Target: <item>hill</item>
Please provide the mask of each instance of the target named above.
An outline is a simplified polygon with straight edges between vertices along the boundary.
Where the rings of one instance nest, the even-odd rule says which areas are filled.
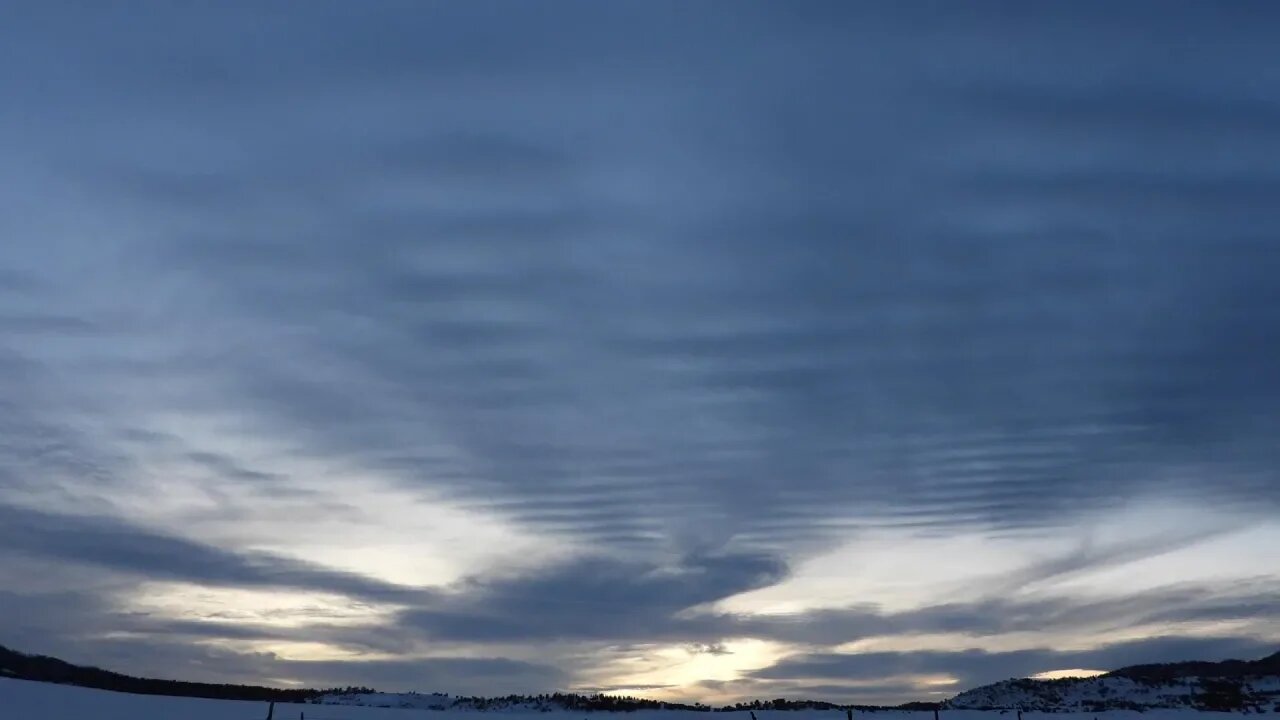
[[[0,676],[12,678],[146,695],[160,695],[235,700],[291,702],[305,702],[324,693],[316,690],[283,689],[255,686],[203,683],[134,677],[93,667],[76,665],[56,658],[23,653],[0,645]]]
[[[1257,661],[1189,662],[1130,666],[1093,678],[1071,678],[1054,680],[1012,679],[966,691],[947,701],[946,707],[958,709],[1018,709],[1051,712],[1100,712],[1110,710],[1190,709],[1216,711],[1248,710],[1280,712],[1280,652]]]

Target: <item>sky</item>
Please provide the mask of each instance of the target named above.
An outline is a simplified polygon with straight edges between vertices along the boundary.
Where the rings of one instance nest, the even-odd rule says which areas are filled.
[[[137,674],[190,680],[486,694],[576,689],[717,702],[786,696],[861,702],[935,700],[994,679],[1158,661],[1262,657],[1280,644],[1280,256],[1280,7],[1270,2],[751,2],[279,1],[81,3],[11,0],[0,12],[0,645]]]

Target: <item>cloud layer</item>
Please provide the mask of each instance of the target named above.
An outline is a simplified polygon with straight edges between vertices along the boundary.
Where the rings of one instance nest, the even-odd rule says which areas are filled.
[[[387,1],[350,9],[253,4],[62,9],[23,4],[0,33],[0,92],[0,348],[0,568],[9,568],[0,641],[130,670],[212,679],[363,683],[469,692],[660,685],[674,697],[786,692],[887,700],[930,693],[929,678],[969,682],[1067,667],[1252,652],[1275,611],[1276,570],[1259,549],[1277,537],[1280,326],[1279,96],[1268,4],[1025,7],[1009,3],[907,8],[890,3],[557,3],[553,10],[487,2],[428,6]],[[977,549],[942,564],[928,557],[944,547]]]

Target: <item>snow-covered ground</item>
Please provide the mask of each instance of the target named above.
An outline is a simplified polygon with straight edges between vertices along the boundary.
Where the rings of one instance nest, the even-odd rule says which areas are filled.
[[[1119,703],[1148,710],[1184,708],[1205,693],[1199,678],[1185,678],[1165,683],[1140,683],[1126,677],[1105,677],[1101,677],[1041,682],[1026,680],[1009,680],[966,691],[948,702],[952,708],[973,708],[1002,707],[1032,709],[1086,709],[1092,704]],[[1235,681],[1245,699],[1268,712],[1280,704],[1280,677],[1259,677]]]
[[[261,720],[267,717],[267,703],[123,694],[76,687],[0,678],[0,718],[7,720]],[[475,720],[476,711],[441,711],[329,705],[278,704],[274,707],[276,720],[344,720],[446,720],[453,716],[466,715]],[[1197,720],[1225,716],[1185,710],[1157,710],[1144,713],[1121,711],[1082,715],[1025,713],[1024,720]],[[640,711],[624,715],[629,720],[750,720],[746,713],[702,713],[682,711]],[[758,720],[844,720],[844,713],[836,711],[756,712]],[[943,710],[942,720],[994,720],[1015,717],[1014,713],[988,712],[968,710]],[[932,720],[932,712],[885,711],[873,714],[877,720]],[[587,714],[561,711],[553,713],[502,712],[504,720],[519,718],[546,720],[550,713],[567,720]],[[855,712],[855,717],[868,714]]]
[[[100,690],[28,681],[0,678],[0,718],[7,720],[261,720],[267,716],[268,703],[256,702],[126,694]],[[404,711],[375,708],[357,708],[283,704],[276,703],[274,720],[297,720],[305,713],[306,720],[405,720]]]

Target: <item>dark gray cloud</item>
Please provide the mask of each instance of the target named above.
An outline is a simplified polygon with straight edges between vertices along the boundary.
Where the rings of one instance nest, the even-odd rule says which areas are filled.
[[[875,503],[882,520],[1031,525],[1093,508],[1121,481],[1135,488],[1173,466],[1213,462],[1227,447],[1240,460],[1214,483],[1218,499],[1274,495],[1265,383],[1277,320],[1272,311],[1274,173],[1255,159],[1280,141],[1265,120],[1278,111],[1268,94],[1210,72],[1231,63],[1205,50],[1160,74],[1152,61],[1183,25],[1169,19],[1143,44],[1093,58],[1054,55],[1104,19],[1083,8],[1062,24],[1008,16],[996,27],[906,30],[901,12],[869,7],[824,32],[808,17],[761,6],[742,13],[741,27],[706,27],[713,10],[677,23],[658,9],[565,7],[566,23],[537,17],[500,58],[456,38],[505,36],[487,12],[448,10],[432,20],[390,5],[341,25],[347,51],[336,57],[322,40],[339,27],[322,11],[298,23],[248,8],[157,13],[176,30],[137,46],[109,12],[82,16],[71,36],[103,23],[115,31],[49,47],[18,44],[49,65],[130,48],[117,62],[91,64],[110,79],[95,92],[107,118],[141,118],[138,129],[103,125],[44,161],[93,201],[122,206],[155,226],[117,241],[155,288],[127,290],[120,270],[77,298],[109,297],[128,314],[159,292],[170,309],[155,316],[158,339],[180,324],[209,328],[207,341],[136,360],[150,371],[219,389],[185,398],[184,411],[245,408],[266,432],[308,445],[315,454],[393,470],[411,485],[451,478],[450,492],[531,503],[528,518],[595,534],[642,540],[677,512],[727,538],[764,502],[776,511],[769,534],[805,534],[813,519]],[[214,113],[163,94],[165,72],[192,82],[218,75]],[[1260,40],[1243,20],[1187,9],[1181,17],[1235,31],[1240,59]],[[318,103],[305,118],[261,93],[275,78]],[[886,69],[868,73],[851,41],[878,26]],[[10,317],[43,334],[96,321],[68,313]],[[808,51],[779,41],[748,52],[752,23],[778,23]],[[469,460],[462,469],[414,455],[424,436]],[[216,34],[251,23],[260,41],[229,55]],[[381,76],[368,95],[339,107],[329,97]],[[599,67],[566,76],[581,57],[595,57]],[[925,49],[967,60],[939,67]],[[14,255],[42,241],[28,228]],[[660,33],[657,46],[639,41],[641,26]],[[36,28],[62,27],[57,18],[33,18]],[[833,67],[852,69],[840,92]],[[62,77],[47,92],[81,87]],[[130,63],[151,53],[171,63]],[[1126,37],[1122,19],[1104,37]],[[656,117],[650,93],[669,109]],[[200,26],[199,40],[175,42]]]
[[[770,667],[750,673],[755,679],[812,681],[853,680],[946,674],[957,676],[963,688],[1060,669],[1114,669],[1130,665],[1164,661],[1171,657],[1193,657],[1215,660],[1263,657],[1274,649],[1274,644],[1240,637],[1156,637],[1110,645],[1087,651],[1023,650],[1002,653],[981,651],[939,652],[926,651],[906,653],[876,652],[853,655],[825,654],[803,655],[785,659]]]
[[[423,598],[426,591],[392,584],[353,573],[334,570],[302,561],[265,553],[238,553],[130,525],[126,523],[102,517],[56,514],[0,504],[0,544],[4,551],[58,562],[88,565],[150,579],[183,581],[212,586],[288,588],[325,592],[384,602],[410,602]]]
[[[954,633],[980,639],[1015,633],[1047,633],[1054,637],[1097,634],[1146,627],[1165,627],[1182,623],[1251,620],[1265,623],[1280,616],[1280,602],[1274,601],[1275,583],[1263,582],[1227,589],[1196,585],[1179,585],[1134,595],[1124,595],[1098,600],[1064,597],[1022,600],[994,598],[967,602],[941,603],[907,611],[886,612],[873,606],[856,606],[765,618],[717,618],[709,622],[721,632],[818,645],[831,644],[883,637]]]
[[[860,605],[778,621],[683,611],[783,579],[788,560],[883,525],[921,534],[1073,532],[1124,497],[1174,498],[1243,524],[1275,516],[1280,346],[1279,122],[1271,4],[942,4],[561,2],[552,10],[489,2],[426,5],[385,0],[360,9],[253,3],[62,8],[19,2],[1,31],[0,118],[0,534],[5,550],[114,574],[215,585],[320,590],[411,606],[397,617],[403,631],[464,642],[635,642],[645,636],[710,649],[735,633],[794,641],[863,637],[886,624],[900,632],[1011,630],[1045,614],[1065,627],[1122,607],[944,603],[900,616]],[[208,499],[165,526],[284,512],[370,520],[361,493],[374,483],[495,513],[534,533],[590,546],[593,558],[470,578],[450,601],[300,560],[144,529],[129,519],[166,482]],[[1191,534],[1079,551],[1001,581],[1008,593],[1211,538]],[[1152,592],[1150,617],[1270,613],[1271,603],[1189,591],[1186,602]],[[341,491],[319,492],[306,476],[321,467],[349,478]],[[395,641],[370,629],[367,645]]]
[[[736,594],[772,585],[784,577],[785,565],[769,556],[726,555],[722,556],[692,556],[671,567],[601,558],[570,563],[532,575],[501,580],[476,579],[462,586],[454,602],[443,601],[438,607],[409,611],[401,615],[399,623],[425,633],[430,639],[478,641],[519,641],[564,639],[654,641],[685,639],[725,631],[722,623],[680,619],[680,613]]]
[[[447,589],[423,604],[397,613],[384,635],[367,629],[315,628],[307,632],[339,644],[390,649],[405,641],[474,643],[490,646],[568,641],[613,645],[692,641],[688,652],[726,656],[725,640],[747,637],[817,647],[885,637],[955,633],[976,642],[1005,635],[1042,633],[1055,638],[1104,636],[1137,628],[1169,628],[1193,623],[1270,622],[1280,618],[1280,597],[1275,579],[1265,575],[1224,586],[1200,583],[1175,584],[1156,589],[1092,599],[1071,596],[1017,597],[1003,584],[988,586],[986,595],[975,600],[931,603],[912,610],[888,611],[871,604],[763,616],[719,611],[710,606],[714,601],[777,583],[786,575],[785,563],[763,556],[691,556],[672,566],[594,559],[569,562],[530,574],[498,578],[471,578]],[[1107,567],[1105,559],[1093,568]]]

